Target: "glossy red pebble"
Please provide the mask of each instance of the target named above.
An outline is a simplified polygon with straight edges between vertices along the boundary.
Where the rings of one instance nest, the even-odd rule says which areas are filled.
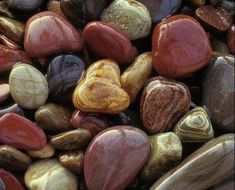
[[[186,77],[194,73],[208,64],[212,56],[212,48],[206,33],[199,23],[193,18],[189,16],[183,15],[178,15],[167,18],[156,26],[153,34],[152,41],[152,49],[153,65],[157,72],[161,75],[166,77],[177,78],[181,78]]]
[[[143,166],[149,155],[150,151],[150,144],[147,136],[144,132],[137,128],[128,126],[115,126],[107,129],[103,131],[96,136],[94,138],[87,149],[84,158],[84,172],[85,180],[89,190],[122,190],[126,188],[128,184],[132,182]]]
[[[25,150],[39,150],[43,148],[46,145],[47,141],[46,137],[42,129],[37,126],[36,125],[36,124],[25,118],[17,114],[11,113],[10,113],[3,115],[0,119],[0,141],[1,143],[13,146],[13,147]]]
[[[27,53],[32,57],[46,57],[54,54],[66,52],[73,52],[75,53],[80,51],[82,47],[81,37],[78,31],[64,18],[57,14],[49,11],[44,11],[46,12],[41,12],[35,15],[28,20],[26,24],[24,42],[24,47]]]
[[[10,95],[9,85],[7,84],[0,84],[0,103],[1,103],[9,97]]]
[[[110,25],[100,21],[93,21],[95,22],[88,23],[84,29],[83,34],[83,38],[89,50],[90,50],[99,57],[102,58],[108,58],[112,59],[118,63],[120,64],[125,63],[130,61],[134,58],[135,52],[135,50],[127,36],[122,32],[116,29]]]
[[[1,179],[3,183],[3,187],[6,188],[3,190],[24,190],[23,186],[21,184],[11,173],[4,170],[5,169],[0,169],[0,179]]]

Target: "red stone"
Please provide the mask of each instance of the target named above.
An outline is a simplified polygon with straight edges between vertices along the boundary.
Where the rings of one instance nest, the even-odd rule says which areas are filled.
[[[233,24],[228,31],[227,38],[227,42],[229,49],[232,54],[235,54],[235,24]]]
[[[11,70],[14,65],[18,62],[29,63],[31,63],[30,59],[27,54],[23,51],[18,50],[14,50],[6,46],[0,45],[0,73],[2,72],[6,72]]]
[[[46,12],[41,12],[35,15],[28,20],[26,24],[24,43],[24,47],[27,53],[32,57],[46,57],[50,55],[55,54],[66,52],[78,52],[82,49],[82,44],[81,37],[78,31],[64,18],[57,14],[49,11],[44,11]]]
[[[35,124],[29,120],[17,114],[11,113],[10,113],[3,115],[0,119],[0,141],[1,143],[13,146],[13,147],[25,150],[39,150],[41,149],[46,145],[47,141],[46,137],[44,133],[41,128],[40,128]]]
[[[148,158],[150,150],[150,146],[147,135],[144,132],[137,128],[128,126],[115,126],[107,129],[98,134],[92,141],[86,151],[84,158],[84,172],[85,180],[89,190],[122,190],[135,179],[136,176],[139,172]]]
[[[198,22],[193,18],[189,16],[183,15],[178,15],[167,18],[156,26],[153,34],[152,43],[152,47],[153,65],[157,72],[161,75],[166,77],[179,78],[186,77],[194,73],[208,64],[212,56],[212,49],[207,35],[204,30]]]
[[[1,178],[3,182],[6,190],[24,190],[23,186],[21,184],[11,173],[6,171],[2,169],[0,169],[0,180]]]
[[[135,52],[135,51],[130,41],[126,35],[120,31],[114,28],[110,25],[103,22],[97,21],[93,21],[95,22],[88,23],[84,29],[83,34],[84,41],[88,48],[90,50],[99,57],[102,58],[108,58],[112,59],[118,63],[120,64],[125,63],[130,61],[134,58]]]
[[[10,95],[9,85],[7,84],[0,84],[0,103],[1,103],[9,97]]]

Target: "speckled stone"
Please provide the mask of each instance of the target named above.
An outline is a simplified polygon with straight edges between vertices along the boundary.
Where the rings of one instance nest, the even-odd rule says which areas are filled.
[[[121,29],[128,36],[130,40],[135,40],[137,39],[146,37],[150,32],[151,26],[151,19],[150,14],[145,6],[141,3],[135,0],[114,0],[108,7],[104,12],[101,17],[101,20]]]
[[[42,5],[43,0],[7,0],[7,3],[10,8],[19,10],[24,11],[30,11],[34,10],[39,7],[40,7],[41,3]]]
[[[48,85],[45,76],[38,70],[34,67],[30,65],[22,63],[17,63],[14,67],[11,72],[9,78],[10,92],[12,97],[15,101],[17,103],[21,106],[27,109],[34,109],[38,108],[43,105],[46,101],[49,93]]]
[[[29,190],[58,190],[77,190],[78,188],[78,184],[76,176],[61,165],[57,160],[53,159],[47,159],[49,160],[44,160],[36,162],[34,162],[26,172],[25,175],[24,181]]]

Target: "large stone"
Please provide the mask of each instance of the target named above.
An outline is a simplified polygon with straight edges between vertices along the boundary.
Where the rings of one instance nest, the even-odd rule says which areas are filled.
[[[9,172],[2,169],[0,169],[0,182],[2,179],[3,184],[3,188],[4,186],[3,190],[24,190],[23,186],[21,184],[15,176],[14,176]],[[1,181],[0,184],[0,189],[2,190],[1,187]]]

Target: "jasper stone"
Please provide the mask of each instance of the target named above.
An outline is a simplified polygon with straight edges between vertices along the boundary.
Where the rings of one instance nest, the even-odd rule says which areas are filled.
[[[229,29],[233,22],[232,16],[229,12],[224,9],[218,9],[212,6],[201,6],[196,10],[195,14],[198,20],[210,28],[217,32],[224,32]]]
[[[62,133],[56,135],[51,138],[50,142],[54,148],[61,150],[72,150],[85,148],[89,143],[91,139],[91,134],[88,130],[84,129],[77,129]]]
[[[148,157],[150,150],[150,145],[147,138],[146,134],[142,131],[136,128],[128,126],[116,126],[105,130],[98,134],[92,141],[86,151],[84,158],[84,172],[85,180],[89,190],[123,190],[136,176],[146,161]]]
[[[70,21],[76,25],[81,26],[82,26],[87,23],[94,20],[98,20],[105,7],[106,3],[106,0],[61,0],[60,6],[64,14]]]
[[[24,116],[24,112],[23,111],[17,104],[12,104],[14,105],[11,105],[8,107],[1,109],[0,110],[0,117],[8,113],[14,113]]]
[[[26,172],[25,175],[24,179],[25,183],[29,190],[60,190],[77,190],[78,188],[78,183],[75,175],[73,174],[61,165],[57,160],[53,159],[47,159],[49,160],[44,160],[36,162],[34,162]]]
[[[180,138],[183,142],[205,142],[211,140],[214,136],[214,131],[209,117],[205,109],[201,107],[197,107],[192,110],[191,110],[184,116],[179,120],[174,129],[174,131]]]
[[[88,23],[84,29],[83,32],[83,37],[84,41],[87,46],[87,48],[93,52],[96,55],[101,58],[109,58],[117,62],[118,63],[124,63],[128,62],[132,60],[135,54],[135,51],[130,41],[126,35],[121,31],[114,28],[110,25],[103,22],[97,21],[93,21],[95,22]]]
[[[47,72],[47,78],[50,94],[54,97],[62,95],[70,90],[74,90],[72,89],[76,87],[77,82],[80,80],[84,73],[85,69],[85,63],[78,57],[74,55],[67,54],[65,55],[61,55],[54,58],[50,63]]]
[[[67,21],[62,17],[53,12],[45,11],[46,12],[41,12],[35,15],[28,20],[26,25],[24,41],[24,47],[27,53],[32,57],[46,57],[50,55],[65,52],[78,52],[81,50],[82,46],[81,38],[79,32]]]
[[[70,120],[72,113],[65,107],[51,103],[47,103],[39,108],[35,113],[35,119],[38,126],[49,132],[57,133],[67,131],[71,129],[70,124]]]
[[[43,131],[32,122],[29,120],[19,115],[13,113],[9,113],[4,115],[0,118],[0,141],[1,143],[10,145],[16,148],[27,150],[38,150],[43,148],[46,144],[47,139]]]
[[[152,65],[152,57],[150,52],[146,52],[139,55],[131,65],[122,73],[121,78],[121,84],[124,89],[129,94],[132,104],[134,101],[138,93],[143,86],[146,81],[150,76],[152,72],[153,68]]]
[[[141,179],[144,181],[153,181],[159,178],[161,175],[163,173],[172,166],[173,163],[180,160],[182,156],[182,145],[180,140],[178,136],[171,132],[166,132],[168,133],[162,133],[155,135],[149,137],[151,146],[151,149],[149,157],[143,168],[141,172]]]
[[[147,8],[151,16],[152,20],[152,22],[157,23],[161,21],[168,16],[170,16],[176,12],[179,8],[181,6],[182,0],[146,0],[137,0],[140,2],[144,4]]]
[[[151,18],[149,13],[146,7],[141,3],[135,0],[114,0],[107,8],[102,15],[101,18],[102,21],[110,24],[120,29],[128,36],[130,40],[135,40],[137,39],[146,37],[150,33],[151,25]]]
[[[0,103],[1,103],[5,100],[10,96],[10,92],[9,85],[7,84],[0,84]]]
[[[0,73],[10,71],[17,62],[31,63],[31,61],[28,56],[24,51],[18,50],[14,50],[8,47],[1,45],[0,46],[0,55],[1,53],[0,62]]]
[[[234,132],[234,127],[235,129],[234,122],[235,117],[234,110],[234,98],[235,94],[234,81],[234,56],[230,55],[219,55],[214,57],[211,62],[204,76],[203,86],[202,105],[204,105],[210,116],[213,126],[221,129],[227,131]]]
[[[235,54],[235,24],[233,24],[228,31],[227,38],[227,42],[229,49],[232,54]]]
[[[163,132],[170,130],[176,123],[189,109],[191,102],[191,98],[189,90],[185,84],[173,80],[160,77],[154,77],[149,80],[144,89],[141,100],[140,113],[141,111],[141,117],[144,125],[147,130],[152,133]]]
[[[7,0],[7,3],[10,8],[19,10],[24,11],[30,11],[34,10],[39,7],[40,7],[41,3],[42,5],[43,0]]]
[[[226,134],[210,141],[202,146],[177,166],[171,170],[161,178],[156,181],[156,183],[149,189],[152,190],[168,189],[181,190],[186,187],[191,190],[204,190],[222,181],[234,173],[234,141],[235,137],[234,134]]]
[[[6,145],[1,145],[0,148],[0,167],[1,167],[8,170],[15,171],[23,171],[27,169],[30,166],[31,162],[31,158],[26,154],[10,146]]]
[[[211,58],[212,54],[212,49],[207,35],[204,30],[198,22],[193,18],[189,16],[183,15],[176,15],[166,19],[156,26],[153,33],[152,40],[152,47],[153,65],[158,73],[163,76],[165,76],[173,78],[186,77],[194,73],[208,64]]]
[[[19,43],[23,42],[23,40],[25,29],[25,25],[22,23],[16,20],[2,16],[0,16],[0,32],[2,33],[10,39],[14,41],[15,42]]]
[[[21,106],[27,109],[35,109],[45,104],[46,101],[49,93],[48,86],[45,76],[38,70],[34,67],[30,65],[22,63],[17,63],[11,71],[9,78],[10,91],[11,95],[15,102],[19,104]]]
[[[34,158],[38,158],[42,159],[49,158],[53,156],[54,156],[55,152],[55,150],[51,144],[49,143],[47,143],[46,146],[45,145],[42,149],[35,151],[27,151],[28,155]]]
[[[3,190],[24,190],[23,186],[21,184],[15,176],[13,176],[10,172],[3,170],[5,169],[0,169],[0,178],[3,182],[4,188]],[[0,186],[1,188],[1,184]]]

